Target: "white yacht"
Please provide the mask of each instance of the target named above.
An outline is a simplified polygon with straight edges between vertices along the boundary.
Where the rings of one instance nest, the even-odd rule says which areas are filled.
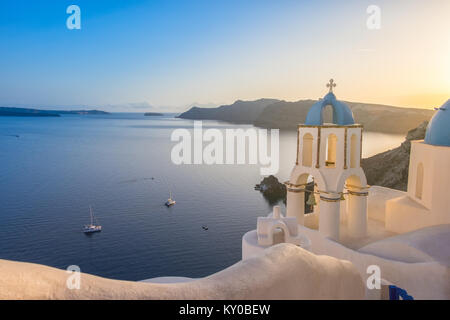
[[[100,232],[102,228],[100,225],[95,225],[94,222],[94,217],[91,205],[90,208],[90,219],[91,217],[90,223],[89,225],[85,225],[83,228],[83,232],[86,233]]]
[[[169,207],[175,204],[176,202],[176,201],[172,199],[172,194],[170,191],[170,195],[169,198],[166,202],[165,204],[168,208]]]

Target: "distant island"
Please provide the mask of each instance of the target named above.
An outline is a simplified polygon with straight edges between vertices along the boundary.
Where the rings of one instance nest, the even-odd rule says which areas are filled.
[[[152,112],[147,112],[143,115],[146,116],[163,116],[163,115],[162,113]]]
[[[0,116],[7,116],[30,117],[59,117],[62,115],[76,115],[74,114],[83,115],[90,115],[109,114],[108,112],[97,110],[68,110],[70,111],[64,110],[43,110],[27,108],[2,107],[1,107],[0,108]]]
[[[297,125],[304,122],[309,108],[318,100],[300,100],[296,102],[290,102],[273,99],[261,99],[253,101],[243,101],[239,100],[230,105],[225,105],[214,108],[205,108],[193,107],[187,111],[178,116],[178,118],[197,120],[217,120],[240,124],[252,124],[256,126],[265,128],[296,129]],[[410,129],[415,128],[424,121],[429,121],[434,113],[433,110],[414,108],[407,108],[375,104],[371,104],[354,102],[345,102],[351,109],[359,123],[364,124],[364,130],[377,132],[401,134],[406,134]]]

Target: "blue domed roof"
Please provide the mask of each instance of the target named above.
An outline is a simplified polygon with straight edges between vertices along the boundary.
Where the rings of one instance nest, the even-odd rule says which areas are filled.
[[[339,125],[351,125],[355,123],[354,121],[353,114],[349,107],[344,103],[337,100],[334,94],[331,91],[325,95],[324,98],[315,103],[310,109],[306,117],[305,124],[308,125],[314,125],[316,126],[323,125],[323,110],[326,106],[331,105],[333,109],[333,123]]]
[[[426,132],[425,139],[425,143],[428,144],[440,146],[450,146],[450,98],[443,106],[439,108],[432,118],[428,125]]]

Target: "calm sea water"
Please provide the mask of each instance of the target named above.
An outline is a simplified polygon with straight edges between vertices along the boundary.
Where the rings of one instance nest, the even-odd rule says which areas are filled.
[[[262,179],[257,165],[207,165],[175,166],[170,160],[170,152],[174,143],[170,141],[170,132],[179,127],[192,128],[192,121],[176,119],[171,116],[159,117],[146,117],[135,114],[114,114],[102,116],[63,116],[59,118],[36,118],[0,117],[0,258],[44,264],[59,268],[77,265],[85,272],[106,277],[128,280],[139,280],[161,276],[204,277],[241,260],[241,238],[244,233],[256,227],[256,219],[272,210],[260,193],[253,190],[253,186]],[[295,161],[296,132],[282,132],[280,142],[281,166],[278,178],[286,180]],[[404,136],[369,133],[365,133],[363,154],[367,156],[398,146]],[[103,232],[87,236],[81,232],[81,227],[89,221],[89,205],[93,206],[95,214],[103,228]],[[204,123],[204,127],[234,128],[247,127],[209,121]],[[170,188],[178,204],[170,208],[163,206]],[[207,225],[210,230],[204,231],[201,225]]]

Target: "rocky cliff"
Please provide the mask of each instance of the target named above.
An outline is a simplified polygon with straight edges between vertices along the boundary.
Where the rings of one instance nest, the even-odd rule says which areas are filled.
[[[428,121],[434,113],[433,110],[409,108],[404,108],[384,105],[353,102],[344,102],[349,106],[353,113],[356,122],[363,125],[365,131],[405,134],[409,129],[414,128],[424,121]],[[300,100],[302,101],[292,102],[281,101],[267,106],[254,122],[253,124],[260,127],[286,129],[297,128],[298,124],[303,123],[310,108],[316,101],[314,100]],[[331,122],[331,110],[327,110],[324,114],[325,122]]]
[[[178,118],[198,120],[218,120],[241,124],[252,124],[264,110],[268,106],[278,101],[274,99],[261,99],[253,101],[243,101],[239,100],[230,105],[225,105],[215,108],[200,108],[195,106],[178,116]]]
[[[408,179],[408,173],[411,145],[411,141],[424,139],[428,122],[426,120],[416,128],[409,131],[404,142],[398,147],[365,159],[362,159],[361,166],[364,170],[369,185],[377,185],[400,190],[406,191]]]
[[[286,204],[287,191],[286,186],[282,183],[275,177],[275,176],[271,175],[264,178],[259,185],[259,190],[267,201],[271,206],[275,205],[282,200]],[[305,204],[305,213],[313,212],[313,206],[306,203],[309,198],[308,196],[304,198]],[[308,190],[313,191],[314,189],[314,182],[310,182],[304,187]]]
[[[286,202],[286,187],[283,183],[279,182],[275,176],[271,175],[262,179],[259,185],[259,190],[262,194],[264,198],[268,201],[270,205],[274,205],[280,201]]]

